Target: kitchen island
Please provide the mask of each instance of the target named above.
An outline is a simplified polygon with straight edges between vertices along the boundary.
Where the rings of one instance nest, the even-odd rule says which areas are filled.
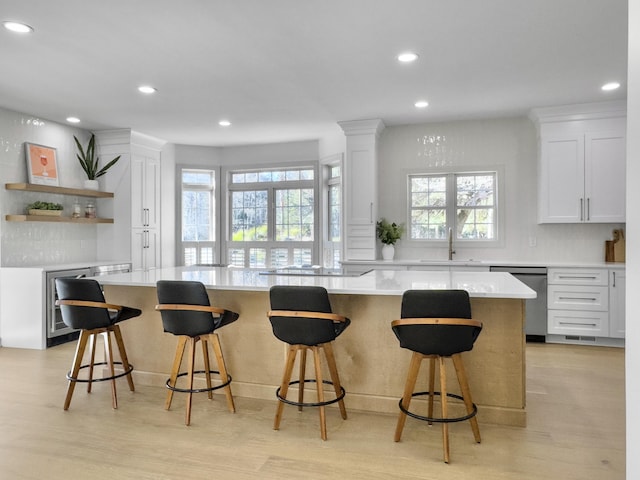
[[[274,284],[324,286],[329,292],[334,312],[349,317],[352,325],[335,341],[334,348],[342,383],[347,391],[345,401],[348,409],[395,413],[402,392],[411,352],[400,348],[390,325],[392,320],[399,318],[402,292],[409,289],[465,289],[470,293],[473,318],[483,322],[484,328],[472,351],[463,354],[474,400],[479,409],[478,418],[480,422],[519,426],[526,426],[524,299],[535,298],[535,292],[507,273],[396,271],[376,270],[357,276],[327,275],[266,275],[257,270],[216,267],[176,267],[118,274],[100,278],[108,302],[136,307],[143,310],[142,316],[123,323],[122,328],[129,359],[134,366],[135,380],[142,384],[163,386],[170,371],[176,344],[175,336],[163,332],[160,314],[153,309],[157,303],[156,284],[157,280],[194,280],[202,282],[207,288],[213,305],[233,310],[240,314],[239,320],[219,331],[226,362],[233,379],[232,388],[234,395],[275,400],[275,389],[280,384],[286,346],[273,336],[266,312],[270,309],[268,291]],[[456,378],[453,369],[449,378]],[[421,380],[426,384],[426,373]]]

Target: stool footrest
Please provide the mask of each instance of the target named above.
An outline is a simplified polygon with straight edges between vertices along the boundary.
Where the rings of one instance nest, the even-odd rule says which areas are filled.
[[[305,407],[313,407],[324,406],[339,402],[341,400],[345,397],[346,393],[345,389],[341,385],[341,394],[335,398],[327,401],[311,403],[307,402],[300,402],[289,400],[284,397],[280,395],[281,388],[279,387],[276,391],[276,395],[279,400],[284,403],[291,405]],[[316,379],[305,379],[303,383],[317,383]],[[333,382],[328,380],[323,380],[322,384],[333,385]],[[299,380],[289,382],[289,386],[297,384],[301,384]]]
[[[71,371],[67,371],[66,378],[69,380],[74,382],[89,383],[96,382],[107,381],[119,378],[127,375],[131,373],[134,368],[132,364],[129,364],[129,368],[121,373],[115,374],[111,376],[97,378],[87,379],[82,379],[75,377],[71,377]],[[99,363],[94,363],[93,366],[108,365],[108,362],[101,362]],[[91,367],[91,364],[86,364],[79,367],[80,370]],[[123,365],[123,362],[113,362],[114,365]]]
[[[459,417],[437,418],[424,416],[411,412],[402,406],[402,398],[399,402],[399,407],[401,411],[410,417],[429,422],[442,423],[453,423],[468,420],[476,416],[478,410],[475,403],[472,404],[473,408],[472,412],[464,416]],[[462,396],[448,392],[445,396],[461,400],[465,400]],[[429,395],[431,392],[416,392],[412,394],[412,397]],[[433,395],[441,396],[441,392],[435,391]]]
[[[170,385],[170,379],[167,379],[166,383],[166,387],[170,390],[178,392],[187,393],[200,393],[204,392],[213,391],[227,386],[231,383],[232,379],[231,375],[227,375],[229,380],[219,385],[213,386],[211,388],[189,389],[178,388]],[[184,372],[178,374],[176,378],[176,383],[179,377],[187,376],[189,372]],[[215,374],[219,375],[221,373],[219,371],[209,370],[208,374]],[[192,373],[197,374],[207,373],[207,370],[199,370]]]

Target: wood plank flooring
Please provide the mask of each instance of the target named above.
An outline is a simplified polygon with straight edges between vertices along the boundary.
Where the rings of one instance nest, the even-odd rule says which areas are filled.
[[[450,425],[451,464],[443,464],[440,427],[408,418],[401,443],[393,442],[396,416],[372,414],[349,410],[348,393],[345,399],[349,417],[345,422],[334,407],[327,411],[328,442],[320,440],[316,408],[300,412],[286,405],[280,431],[271,430],[277,402],[267,401],[236,397],[237,413],[229,414],[223,393],[216,393],[212,402],[204,394],[194,395],[191,427],[184,426],[184,395],[176,393],[171,411],[164,411],[165,389],[138,385],[135,392],[129,392],[125,380],[118,380],[118,410],[112,410],[109,384],[95,384],[91,394],[78,384],[69,411],[62,411],[66,388],[65,376],[73,358],[74,344],[65,344],[42,351],[0,348],[0,478],[5,480],[42,479],[155,479],[281,479],[285,478],[326,479],[489,479],[493,480],[574,479],[625,479],[624,349],[542,344],[527,344],[527,398],[529,414],[527,428],[506,427],[484,424],[479,413],[482,444],[475,444],[468,422]],[[398,374],[405,376],[404,365]]]

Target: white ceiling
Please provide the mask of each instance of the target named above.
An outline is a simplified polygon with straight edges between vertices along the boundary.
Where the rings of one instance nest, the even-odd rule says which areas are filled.
[[[379,118],[392,125],[525,114],[530,108],[626,98],[627,44],[627,0],[51,0],[0,0],[0,20],[23,21],[36,29],[31,35],[17,35],[0,28],[0,106],[62,123],[69,114],[82,118],[81,127],[89,129],[128,128],[175,143],[220,146],[314,139],[340,132],[337,121]],[[399,64],[394,57],[406,50],[418,52],[420,59],[412,65]],[[604,94],[599,87],[611,79],[621,82],[621,90]],[[151,84],[159,90],[154,96],[142,96],[136,89],[139,84]],[[417,99],[429,100],[429,108],[418,111],[413,105]],[[230,128],[217,126],[223,117],[234,123]]]

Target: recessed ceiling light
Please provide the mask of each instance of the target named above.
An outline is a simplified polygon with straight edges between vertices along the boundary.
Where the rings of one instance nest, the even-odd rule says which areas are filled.
[[[231,124],[231,122],[227,120],[221,120],[220,122],[219,120],[219,125],[225,127],[230,126]]]
[[[158,90],[157,89],[151,86],[145,85],[143,85],[138,87],[138,91],[142,92],[140,93],[150,94],[154,93]]]
[[[417,108],[425,108],[429,105],[427,101],[418,101],[413,105]]]
[[[604,91],[610,91],[618,89],[620,87],[620,83],[616,82],[610,82],[605,84],[600,88]]]
[[[401,54],[397,57],[398,61],[405,63],[410,63],[418,59],[418,55],[412,52],[406,52]]]
[[[66,121],[70,123],[80,123],[80,119],[76,117],[71,116],[66,118]]]
[[[30,26],[19,22],[9,21],[3,21],[3,25],[6,29],[16,33],[30,33],[35,30]]]

